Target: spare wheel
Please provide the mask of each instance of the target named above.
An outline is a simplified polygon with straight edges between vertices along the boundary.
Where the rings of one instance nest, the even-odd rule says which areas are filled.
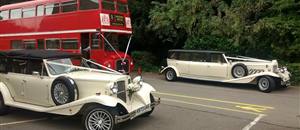
[[[57,105],[61,105],[66,104],[78,99],[78,89],[76,84],[73,79],[72,79],[68,77],[62,77],[64,76],[60,77],[59,77],[54,80],[51,87],[51,95],[53,102]]]
[[[244,77],[248,75],[248,70],[246,66],[246,65],[240,63],[235,65],[232,67],[232,68],[231,72],[233,77],[236,78],[240,78]]]

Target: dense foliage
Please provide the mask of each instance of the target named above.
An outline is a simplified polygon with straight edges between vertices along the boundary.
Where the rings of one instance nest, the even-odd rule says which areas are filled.
[[[138,1],[132,0],[130,6],[132,12],[133,22],[135,30],[134,44],[140,45],[134,49],[149,51],[153,53],[162,60],[164,53],[156,53],[162,51],[166,52],[169,48],[177,48],[218,50],[236,54],[268,59],[278,59],[284,63],[300,63],[300,0],[159,0],[140,0]]]

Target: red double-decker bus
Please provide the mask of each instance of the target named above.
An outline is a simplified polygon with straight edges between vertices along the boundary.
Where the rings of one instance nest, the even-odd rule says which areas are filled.
[[[117,70],[124,70],[130,73],[133,69],[133,62],[132,58],[124,53],[119,51],[120,41],[124,41],[129,40],[132,33],[132,29],[130,15],[127,3],[127,0],[34,0],[32,1],[24,2],[7,5],[0,7],[0,50],[23,49],[35,49],[58,50],[75,53],[81,53],[85,57],[110,68]]]

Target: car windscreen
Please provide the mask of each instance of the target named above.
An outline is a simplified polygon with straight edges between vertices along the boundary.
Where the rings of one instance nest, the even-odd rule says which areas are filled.
[[[70,72],[72,69],[72,64],[73,66],[71,59],[67,58],[63,59],[62,59],[46,60],[50,62],[47,62],[47,66],[50,74],[53,75],[57,75]]]

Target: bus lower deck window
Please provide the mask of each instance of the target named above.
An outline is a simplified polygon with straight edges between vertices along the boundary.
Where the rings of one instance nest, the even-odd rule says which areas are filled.
[[[30,40],[26,41],[23,41],[25,48],[26,49],[35,49],[36,48],[35,44],[36,46],[36,41],[34,40]]]
[[[58,39],[50,39],[46,40],[46,49],[60,49],[60,40]]]
[[[12,40],[11,43],[11,49],[23,49],[24,47],[21,40]]]
[[[76,39],[63,39],[62,42],[62,49],[78,49],[78,40]]]

